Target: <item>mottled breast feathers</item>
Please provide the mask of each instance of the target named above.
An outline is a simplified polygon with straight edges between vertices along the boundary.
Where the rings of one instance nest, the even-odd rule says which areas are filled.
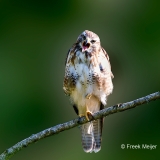
[[[110,68],[110,73],[112,78],[114,78],[114,77],[111,71],[111,66],[109,61],[109,57],[107,53],[106,52],[103,47],[101,47],[99,52],[94,54],[95,50],[93,50],[93,53],[87,53],[87,51],[83,53],[86,60],[85,61],[80,58],[79,55],[80,55],[79,52],[81,52],[81,49],[78,43],[75,43],[69,51],[68,51],[65,63],[66,68],[65,71],[64,84],[63,88],[66,95],[70,95],[73,89],[74,90],[79,77],[81,76],[76,71],[76,65],[84,63],[88,63],[88,67],[92,66],[91,65],[96,67],[97,64],[99,67],[100,72],[104,74],[106,73],[106,70],[104,66],[102,66],[101,60],[99,63],[98,57],[102,56],[102,54],[104,55],[102,58],[107,60]],[[95,81],[100,84],[100,77],[96,72],[91,74],[90,73],[90,78],[92,75],[92,80]],[[89,59],[91,60],[87,62],[87,59]],[[88,79],[88,83],[90,80],[91,79]],[[100,52],[101,54],[101,55],[99,54]],[[82,84],[84,83],[82,82],[81,82]]]

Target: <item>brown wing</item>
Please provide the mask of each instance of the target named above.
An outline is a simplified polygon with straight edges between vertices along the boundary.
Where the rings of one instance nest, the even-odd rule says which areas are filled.
[[[101,47],[103,52],[107,59],[110,65],[110,69],[111,67],[111,66],[108,54],[107,53],[103,47]],[[112,72],[111,73],[111,77],[114,78],[114,76]]]
[[[65,63],[65,73],[63,85],[63,89],[66,95],[70,95],[71,91],[75,88],[77,78],[76,71],[74,69],[74,60],[73,60],[75,57],[75,53],[73,49],[72,48],[68,51],[67,56]],[[73,68],[72,70],[71,72],[71,68]]]

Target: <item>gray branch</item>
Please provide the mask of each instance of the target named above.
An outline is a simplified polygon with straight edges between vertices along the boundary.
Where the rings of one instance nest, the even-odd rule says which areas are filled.
[[[34,134],[27,138],[19,142],[10,148],[4,151],[0,156],[0,160],[7,160],[13,156],[16,153],[22,149],[42,139],[53,135],[61,132],[72,128],[88,122],[86,118],[84,117],[80,117],[82,118],[77,118],[68,122],[61,124],[59,124],[55,126],[44,130],[36,134]],[[118,112],[124,111],[149,102],[158,99],[160,99],[160,92],[156,92],[154,93],[141,98],[128,102],[112,106],[99,111],[99,112],[94,113],[90,120],[91,121],[107,116]]]

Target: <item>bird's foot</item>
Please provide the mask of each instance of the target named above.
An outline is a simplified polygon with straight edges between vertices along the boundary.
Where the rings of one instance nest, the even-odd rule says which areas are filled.
[[[87,117],[85,118],[89,121],[94,118],[93,117],[93,116],[91,112],[87,111],[85,116]]]
[[[87,99],[90,99],[92,95],[92,93],[88,94],[84,97]]]

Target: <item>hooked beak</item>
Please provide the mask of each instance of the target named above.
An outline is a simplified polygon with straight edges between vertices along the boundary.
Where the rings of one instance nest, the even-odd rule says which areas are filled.
[[[86,39],[86,40],[82,42],[82,52],[86,51],[90,46],[90,43],[88,39]]]

